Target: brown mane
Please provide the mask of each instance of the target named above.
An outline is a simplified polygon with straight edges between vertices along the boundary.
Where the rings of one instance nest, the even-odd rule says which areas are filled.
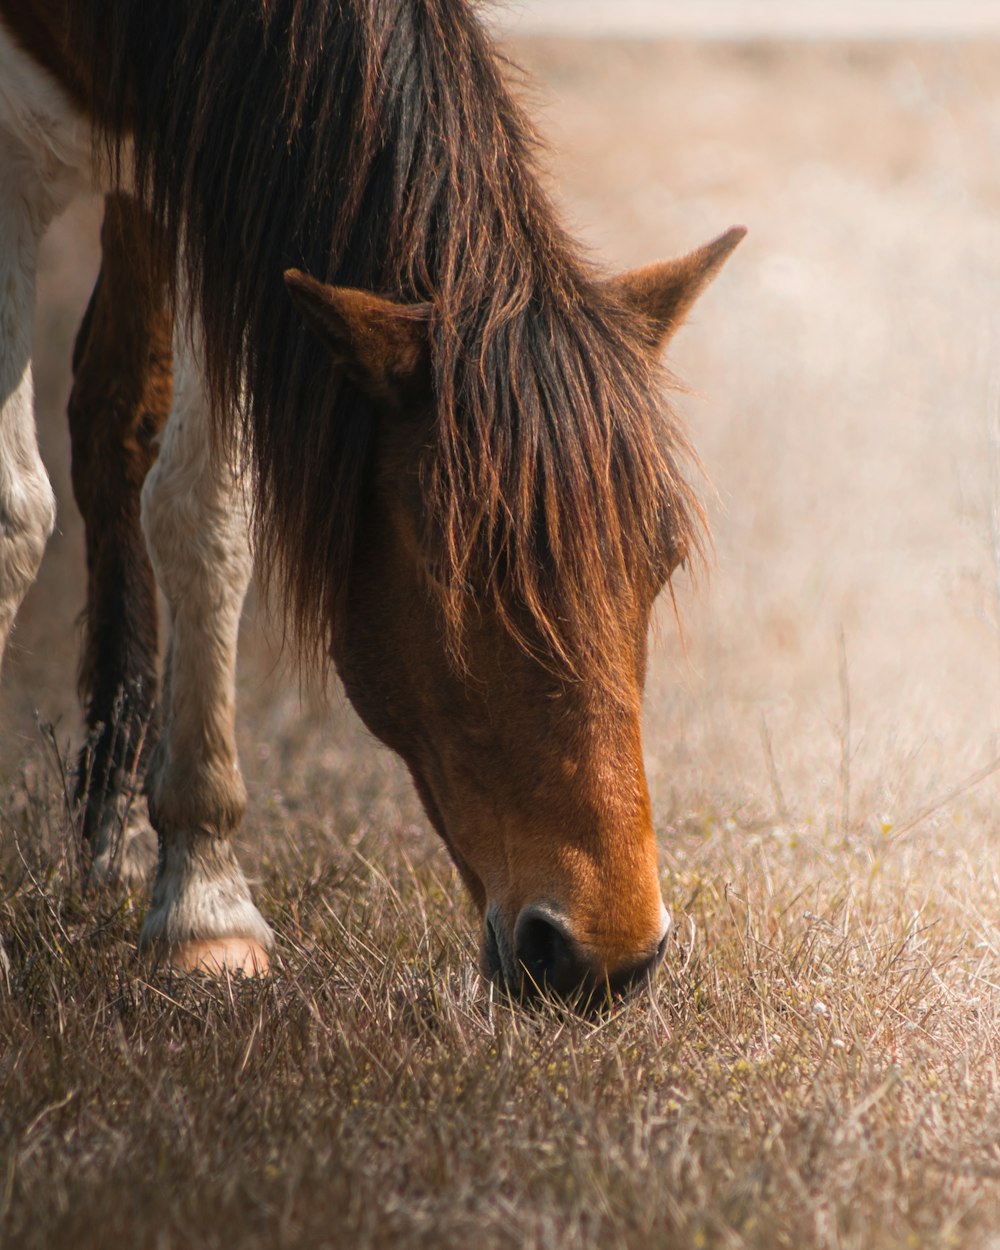
[[[503,79],[501,66],[469,0],[142,0],[115,0],[70,19],[80,53],[103,67],[90,105],[154,215],[171,259],[181,256],[204,326],[209,380],[222,430],[241,393],[258,485],[258,553],[291,607],[304,640],[325,652],[338,597],[347,586],[359,513],[368,482],[376,418],[370,402],[334,371],[284,295],[282,272],[293,265],[333,284],[363,287],[400,300],[433,302],[432,348],[436,417],[425,473],[428,554],[449,635],[457,646],[470,605],[485,599],[523,644],[571,673],[596,672],[613,682],[612,648],[601,644],[622,601],[664,561],[664,538],[678,556],[698,548],[700,511],[680,471],[687,444],[663,403],[637,324],[585,263],[560,224],[535,172],[536,139]],[[117,140],[126,132],[134,138],[131,158]]]

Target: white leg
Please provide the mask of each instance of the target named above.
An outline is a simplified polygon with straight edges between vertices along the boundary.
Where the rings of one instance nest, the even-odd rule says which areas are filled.
[[[34,425],[31,365],[37,246],[48,224],[88,182],[90,170],[90,132],[84,120],[76,114],[53,80],[20,51],[0,26],[0,663],[18,607],[35,577],[55,518],[55,500],[38,452]]]
[[[31,365],[37,245],[51,214],[50,196],[34,154],[4,128],[0,107],[0,663],[20,603],[33,582],[55,520],[55,500],[38,451],[35,433]]]
[[[152,906],[143,928],[142,943],[156,946],[175,967],[217,970],[224,965],[249,972],[265,971],[273,935],[253,902],[229,839],[245,810],[246,794],[238,763],[234,733],[236,648],[240,614],[251,571],[245,499],[234,471],[213,452],[201,374],[189,332],[179,328],[175,336],[175,402],[155,465],[146,481],[142,498],[143,527],[157,579],[171,607],[171,634],[163,698],[164,725],[147,781],[150,814],[159,837],[160,855]]]
[[[31,195],[30,170],[27,159],[10,136],[0,131],[0,662],[21,600],[34,580],[55,521],[55,500],[36,444],[31,373],[32,325],[34,312],[35,258],[40,229],[33,219],[23,188]]]

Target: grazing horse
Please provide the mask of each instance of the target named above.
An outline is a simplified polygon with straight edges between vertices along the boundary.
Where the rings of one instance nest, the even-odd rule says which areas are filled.
[[[74,490],[85,519],[89,581],[83,684],[93,739],[86,763],[85,830],[98,869],[111,873],[110,828],[142,773],[160,856],[142,940],[179,968],[266,970],[272,939],[231,848],[246,802],[234,741],[234,665],[239,614],[251,572],[250,533],[264,578],[288,609],[306,656],[333,661],[364,724],[402,757],[482,916],[482,965],[512,990],[588,995],[627,987],[656,966],[667,932],[640,738],[640,710],[651,605],[677,566],[699,550],[700,510],[683,474],[688,445],[663,400],[660,349],[744,233],[739,228],[683,258],[612,278],[595,271],[564,231],[535,170],[535,141],[470,0],[0,0],[0,646],[35,572],[54,519],[53,497],[36,447],[29,380],[36,246],[48,222],[82,189],[107,191],[102,270],[76,344],[71,412]],[[157,647],[153,572],[169,606],[171,631],[157,727],[153,715]]]

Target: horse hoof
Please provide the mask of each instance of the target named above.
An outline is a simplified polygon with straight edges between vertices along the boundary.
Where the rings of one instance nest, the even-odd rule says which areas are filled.
[[[183,972],[201,972],[216,976],[239,974],[250,977],[269,975],[270,965],[268,953],[260,943],[249,937],[231,937],[184,941],[172,947],[167,951],[163,962],[172,969]]]

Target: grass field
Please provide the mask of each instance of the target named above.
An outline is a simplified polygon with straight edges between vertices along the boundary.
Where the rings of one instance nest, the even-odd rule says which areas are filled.
[[[1000,1247],[1000,789],[1000,44],[591,43],[536,41],[515,48],[537,80],[532,105],[553,148],[553,186],[588,244],[619,267],[687,248],[740,221],[751,233],[675,345],[674,370],[693,390],[677,394],[705,463],[717,558],[710,578],[677,586],[686,646],[667,607],[658,628],[647,702],[646,750],[675,939],[654,991],[598,1023],[496,1003],[475,970],[476,920],[398,765],[365,735],[338,693],[304,695],[262,612],[247,610],[240,678],[240,743],[252,801],[240,849],[280,943],[278,975],[268,984],[225,984],[153,974],[134,955],[144,899],[82,895],[60,761],[78,737],[73,620],[83,601],[81,533],[69,490],[64,423],[69,344],[96,265],[94,204],[60,222],[45,250],[37,382],[41,440],[61,503],[60,527],[12,643],[0,705],[0,922],[10,961],[0,980],[0,1245],[14,1247],[637,1247],[857,1248]]]

